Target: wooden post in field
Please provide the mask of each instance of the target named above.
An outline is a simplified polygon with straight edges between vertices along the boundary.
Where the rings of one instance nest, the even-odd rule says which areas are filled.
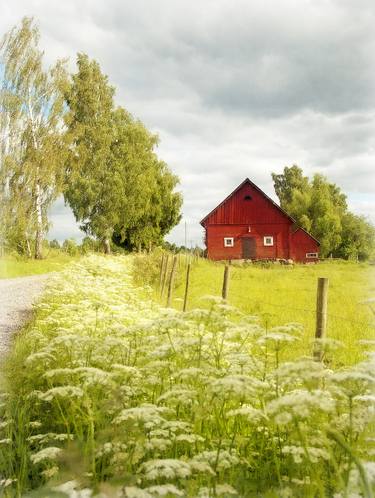
[[[169,307],[171,306],[173,287],[174,279],[176,270],[177,262],[177,258],[176,254],[173,258],[172,268],[171,270],[168,287],[167,303],[167,307]]]
[[[163,272],[161,288],[160,294],[161,298],[163,297],[166,283],[167,277],[168,268],[169,262],[169,255],[167,254],[165,258],[165,260]]]
[[[160,265],[159,285],[159,290],[161,289],[163,274],[164,269],[165,255],[163,252],[162,255]]]
[[[183,307],[183,312],[185,312],[187,307],[187,303],[188,291],[189,287],[190,275],[191,263],[189,262],[187,266],[186,279],[185,289]]]
[[[329,282],[328,278],[318,278],[317,294],[316,311],[316,325],[315,338],[317,341],[314,346],[314,357],[317,361],[321,361],[323,356],[322,345],[318,343],[320,340],[325,338],[326,332],[327,320],[328,298],[328,288]]]
[[[222,291],[222,298],[225,300],[227,300],[228,295],[229,281],[229,266],[227,263],[225,266],[223,282]]]

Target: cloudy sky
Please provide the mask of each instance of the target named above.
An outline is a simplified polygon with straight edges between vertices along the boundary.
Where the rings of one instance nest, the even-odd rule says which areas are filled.
[[[117,103],[124,106],[160,136],[159,156],[179,175],[184,199],[183,214],[188,226],[188,243],[201,244],[203,234],[198,222],[247,176],[268,194],[274,197],[270,172],[280,172],[285,165],[299,164],[308,175],[320,171],[348,194],[350,208],[357,213],[368,215],[375,223],[375,4],[373,0],[156,0],[1,0],[0,32],[4,33],[26,15],[35,17],[41,29],[41,41],[48,63],[60,57],[69,57],[73,71],[76,52],[81,51],[96,59],[117,89]],[[60,199],[52,210],[53,229],[50,235],[59,239],[80,235],[73,217]],[[175,242],[184,244],[184,222],[168,236]]]

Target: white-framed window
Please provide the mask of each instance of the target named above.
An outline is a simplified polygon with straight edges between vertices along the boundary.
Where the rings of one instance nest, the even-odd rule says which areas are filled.
[[[232,237],[224,237],[224,247],[233,247],[234,245],[234,238]]]
[[[274,244],[273,236],[264,236],[264,246],[273,246]]]
[[[318,253],[306,253],[306,258],[318,258]]]

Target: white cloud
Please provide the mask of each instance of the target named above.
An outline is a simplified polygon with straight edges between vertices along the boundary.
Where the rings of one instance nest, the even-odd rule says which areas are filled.
[[[161,137],[159,154],[180,177],[185,200],[183,211],[188,224],[189,239],[196,243],[202,240],[202,230],[197,222],[247,176],[273,196],[270,173],[297,162],[309,175],[320,171],[349,193],[349,205],[355,212],[367,214],[375,219],[374,204],[369,198],[375,187],[375,61],[375,5],[372,0],[360,0],[355,3],[348,0],[297,0],[250,2],[243,0],[205,0],[201,2],[140,0],[136,2],[86,0],[78,2],[74,0],[14,0],[11,6],[3,6],[0,22],[0,31],[4,32],[26,15],[32,15],[40,21],[41,39],[48,61],[69,55],[72,69],[76,52],[83,51],[97,59],[117,89],[117,102],[128,109]],[[57,207],[52,216],[55,229],[64,238],[78,233],[71,215]],[[184,226],[183,222],[169,237],[176,242],[184,243]]]

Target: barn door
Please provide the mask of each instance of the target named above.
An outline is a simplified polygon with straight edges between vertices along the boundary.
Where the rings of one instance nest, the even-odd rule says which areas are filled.
[[[244,237],[246,238],[242,238],[242,258],[245,259],[255,259],[256,257],[256,242],[255,237]]]

